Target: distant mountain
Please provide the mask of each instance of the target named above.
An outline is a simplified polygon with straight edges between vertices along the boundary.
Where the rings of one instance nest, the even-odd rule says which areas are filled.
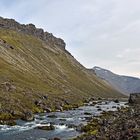
[[[104,79],[106,81],[115,88],[121,92],[127,95],[129,95],[131,93],[139,93],[140,91],[140,79],[138,78],[128,76],[124,76],[118,75],[108,70],[98,67],[94,67],[93,69],[95,74],[102,79]]]

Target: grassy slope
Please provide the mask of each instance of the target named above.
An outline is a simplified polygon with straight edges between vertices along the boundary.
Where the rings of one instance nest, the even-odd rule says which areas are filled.
[[[3,86],[0,85],[0,108],[4,108],[8,110],[18,110],[22,111],[25,109],[30,109],[34,111],[40,110],[35,106],[34,101],[41,99],[44,95],[48,95],[48,100],[44,102],[53,108],[55,104],[59,104],[64,101],[64,99],[73,104],[80,104],[83,99],[93,96],[106,97],[118,97],[123,96],[101,81],[93,74],[91,74],[82,66],[70,55],[63,50],[60,49],[53,46],[48,46],[42,41],[34,37],[9,30],[4,30],[0,29],[0,39],[6,40],[6,42],[14,47],[14,49],[6,48],[4,46],[0,46],[0,84],[8,81],[17,88],[14,90],[9,92],[5,90]]]

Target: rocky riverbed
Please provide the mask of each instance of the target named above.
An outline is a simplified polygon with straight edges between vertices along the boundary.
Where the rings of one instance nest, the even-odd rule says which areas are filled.
[[[98,131],[97,128],[104,125],[104,123],[107,124],[112,123],[107,120],[104,122],[102,116],[107,117],[111,116],[112,113],[118,115],[116,111],[119,109],[124,108],[124,110],[128,110],[126,109],[127,107],[126,102],[110,101],[105,101],[99,100],[97,101],[92,101],[88,103],[87,103],[83,106],[75,109],[61,112],[53,112],[40,114],[36,114],[34,120],[29,122],[27,122],[22,120],[18,120],[16,121],[16,125],[12,126],[6,125],[0,125],[0,140],[18,140],[16,139],[25,140],[38,140],[61,139],[63,140],[72,139],[83,134],[85,134],[84,136],[86,139],[86,134],[91,134],[88,136],[93,136],[95,137]],[[95,121],[98,126],[96,129],[91,130],[86,126],[90,126],[93,121],[94,123],[94,119]],[[80,137],[76,139],[82,139],[83,137]],[[104,130],[102,130],[102,135],[104,132]]]
[[[122,108],[117,111],[113,112],[111,111],[107,112],[103,112],[101,116],[96,118],[95,116],[86,126],[85,126],[81,128],[81,132],[84,132],[85,134],[74,139],[75,140],[140,140],[140,105],[138,104],[133,104],[126,108]]]

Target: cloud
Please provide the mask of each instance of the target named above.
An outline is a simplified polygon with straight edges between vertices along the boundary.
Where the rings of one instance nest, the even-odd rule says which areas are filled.
[[[139,9],[140,1],[138,0],[106,0],[108,1],[100,0],[60,0],[62,1],[54,0],[29,0],[12,0],[14,1],[6,0],[2,0],[0,4],[0,14],[5,17],[14,18],[22,23],[33,23],[40,27],[41,27],[59,37],[61,37],[65,40],[67,44],[67,48],[84,66],[89,67],[93,67],[94,65],[98,65],[105,68],[108,68],[120,74],[127,74],[136,76],[140,76],[140,68],[138,60],[140,60],[139,54],[140,52],[139,48],[140,42],[139,35],[140,37],[140,7]],[[128,48],[131,51],[127,52]]]

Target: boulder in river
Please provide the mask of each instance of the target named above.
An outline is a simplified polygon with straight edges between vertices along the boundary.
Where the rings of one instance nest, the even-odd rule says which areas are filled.
[[[52,139],[48,139],[51,140],[60,140],[62,139],[56,137]]]
[[[23,118],[22,116],[22,120],[29,121],[33,121],[34,120],[34,116],[32,112],[31,111],[27,111],[26,113],[25,111]]]
[[[88,112],[84,112],[84,115],[92,115],[92,114]]]
[[[54,130],[56,128],[51,124],[49,125],[43,126],[39,126],[36,128],[43,130],[48,130],[46,131]]]
[[[98,108],[97,111],[102,111],[102,109],[100,108]]]
[[[5,120],[0,120],[0,125],[4,125],[15,126],[16,125],[16,121],[12,120],[8,120],[4,121]]]
[[[46,117],[52,118],[56,118],[58,117],[54,114],[48,116]]]
[[[117,99],[114,100],[115,103],[119,103],[119,100]]]
[[[116,106],[112,106],[112,108],[118,108]]]

